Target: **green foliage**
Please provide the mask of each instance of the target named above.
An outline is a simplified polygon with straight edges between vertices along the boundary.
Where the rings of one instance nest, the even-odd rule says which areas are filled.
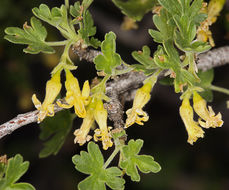
[[[75,2],[74,6],[70,6],[70,14],[75,18],[73,21],[74,24],[80,24],[80,28],[78,31],[79,34],[84,41],[85,44],[89,46],[93,46],[95,48],[99,47],[101,44],[101,42],[97,39],[93,37],[96,33],[96,27],[94,26],[94,22],[91,15],[89,11],[87,10],[93,1],[94,0],[84,0],[81,5],[79,1],[77,2]]]
[[[91,15],[89,11],[86,11],[84,16],[83,17],[83,24],[79,31],[78,31],[82,38],[88,46],[89,45],[90,45],[96,48],[100,46],[101,42],[97,39],[93,37],[90,39],[88,38],[95,35],[96,33],[96,26],[95,28],[94,23]]]
[[[38,9],[37,7],[36,7],[32,9],[33,14],[40,19],[46,22],[55,27],[57,27],[59,26],[65,30],[65,28],[67,25],[66,20],[67,22],[67,10],[65,6],[63,5],[59,8],[55,7],[50,10],[48,6],[44,4],[41,4]]]
[[[199,86],[203,88],[205,90],[202,92],[200,92],[200,95],[207,101],[211,102],[213,99],[213,94],[211,89],[210,91],[210,86],[213,84],[211,84],[214,78],[214,70],[212,69],[209,70],[204,72],[200,71],[198,73],[198,77],[199,77],[201,81],[198,85]]]
[[[101,71],[102,69],[106,74],[110,74],[114,73],[114,69],[121,64],[121,59],[120,55],[116,53],[116,42],[115,44],[116,35],[112,32],[110,32],[105,35],[105,39],[102,43],[101,45],[102,55],[98,55],[94,60],[95,66],[96,64],[96,69]]]
[[[125,145],[122,149],[122,155],[123,159],[120,164],[120,167],[125,170],[128,176],[130,176],[132,181],[140,181],[140,176],[138,172],[137,167],[141,172],[146,173],[152,172],[155,173],[159,172],[161,169],[160,165],[156,162],[155,162],[153,157],[148,155],[138,155],[143,145],[143,140],[137,139],[139,140],[133,141],[135,140],[130,140],[128,143],[128,145]]]
[[[44,144],[44,148],[41,151],[39,155],[40,158],[43,158],[53,154],[53,156],[57,154],[64,143],[72,127],[72,121],[73,119],[69,111],[70,110],[65,110],[56,114],[54,118],[48,117],[50,118],[47,118],[40,124],[41,128],[40,139],[44,141],[47,140]]]
[[[25,44],[29,46],[23,50],[25,53],[36,54],[41,52],[46,53],[53,53],[55,52],[53,48],[48,46],[45,42],[45,40],[47,36],[47,32],[44,26],[42,26],[41,22],[37,19],[34,17],[32,17],[31,20],[31,26],[28,26],[26,22],[23,26],[23,30],[17,27],[9,27],[5,29],[5,33],[7,34],[4,38],[9,41],[13,43],[20,44]]]
[[[124,187],[125,180],[119,177],[119,176],[123,175],[122,174],[121,170],[116,167],[104,168],[104,159],[102,154],[98,146],[94,142],[90,142],[89,144],[88,142],[88,153],[84,151],[80,151],[80,155],[77,155],[73,156],[72,160],[75,165],[75,168],[79,171],[86,174],[91,175],[82,181],[78,184],[78,189],[81,190],[105,190],[106,188],[105,184],[111,188],[112,189],[123,189]]]
[[[132,65],[135,69],[135,70],[139,71],[143,71],[146,75],[148,75],[152,74],[155,70],[157,68],[158,68],[156,64],[155,65],[153,58],[149,55],[151,54],[150,50],[148,46],[144,46],[142,49],[142,51],[136,51],[132,52],[132,55],[134,59],[140,63],[141,64],[136,64]]]
[[[164,9],[163,8],[160,12],[160,15],[156,15],[156,13],[153,17],[153,21],[155,25],[158,30],[158,31],[151,29],[149,29],[149,34],[151,35],[155,42],[162,43],[168,40],[173,38],[174,33],[175,25],[172,19],[172,15],[171,15]]]
[[[198,41],[198,42],[193,41],[196,35],[196,27],[200,25],[200,21],[201,22],[206,18],[206,14],[200,13],[200,10],[202,6],[202,0],[194,0],[191,4],[191,0],[180,0],[182,1],[174,0],[159,0],[159,2],[169,13],[173,19],[177,27],[175,31],[175,42],[178,48],[185,52],[188,51],[196,52],[200,53],[208,50],[212,47],[207,44],[208,43]],[[154,16],[154,20],[156,27],[158,22],[156,18],[159,17],[163,17],[161,16]],[[156,35],[152,34],[156,40],[157,40]],[[167,23],[163,22],[165,26],[165,24]],[[161,21],[160,24],[162,25]],[[165,31],[164,27],[163,30]]]
[[[70,14],[77,19],[75,20],[79,22],[81,18],[79,17],[82,16],[82,9],[79,1],[78,1],[73,4],[75,5],[70,5]]]
[[[156,2],[156,0],[144,0],[146,1],[138,0],[126,0],[128,1],[120,0],[112,0],[112,1],[122,12],[122,13],[135,20],[140,21],[146,13],[150,11],[155,6]]]
[[[23,159],[21,155],[18,154],[14,157],[9,159],[7,164],[5,165],[3,174],[4,175],[0,176],[0,189],[3,190],[35,190],[35,189],[31,184],[25,183],[16,183],[25,173],[28,169],[29,165],[29,162],[27,161],[23,162]]]

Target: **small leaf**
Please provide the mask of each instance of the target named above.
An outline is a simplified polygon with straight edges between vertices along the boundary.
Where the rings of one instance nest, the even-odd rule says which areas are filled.
[[[173,38],[174,30],[176,25],[172,19],[172,15],[165,10],[166,9],[161,9],[160,14],[161,15],[156,15],[156,13],[153,17],[153,21],[157,29],[159,30],[160,34],[153,30],[150,30],[150,35],[154,38],[158,38],[155,40],[162,41],[160,40],[166,41]]]
[[[116,53],[116,42],[115,44],[116,35],[112,32],[110,32],[105,35],[105,39],[102,43],[101,45],[102,55],[98,55],[94,60],[95,66],[96,64],[96,69],[99,71],[103,70],[106,74],[112,74],[114,68],[120,65],[121,63],[121,59],[120,55]]]
[[[88,9],[91,4],[92,4],[93,0],[83,0],[82,4],[84,9],[84,10]]]
[[[169,12],[173,15],[176,14],[181,15],[181,12],[182,8],[180,2],[177,0],[158,0],[159,3]]]
[[[164,39],[162,34],[158,31],[151,29],[149,29],[149,33],[155,42],[159,43],[163,43]]]
[[[189,11],[189,15],[190,19],[191,19],[197,15],[202,7],[202,4],[203,0],[194,0],[191,5],[190,8],[186,11]]]
[[[211,46],[206,42],[198,41],[194,41],[190,43],[185,39],[182,36],[180,32],[176,31],[175,34],[175,42],[177,47],[181,50],[186,52],[201,53],[205,52],[211,49]]]
[[[135,140],[130,140],[128,143],[128,145],[125,145],[122,149],[122,153],[123,159],[120,164],[120,167],[125,170],[127,175],[130,176],[132,181],[140,181],[140,176],[138,172],[137,167],[141,172],[146,173],[152,172],[155,173],[159,172],[161,169],[160,165],[156,162],[155,162],[153,157],[148,155],[138,155],[143,145],[143,140],[137,139],[139,140],[133,141]]]
[[[70,14],[74,17],[79,17],[82,13],[81,14],[80,2],[78,1],[74,3],[74,6],[71,5],[70,8]]]
[[[146,74],[152,73],[157,68],[158,68],[150,54],[151,54],[150,50],[148,46],[143,46],[142,51],[136,51],[132,52],[132,55],[134,59],[140,63],[140,64],[131,65],[135,68],[135,70],[142,71]]]
[[[40,19],[46,22],[55,27],[59,26],[63,26],[63,29],[66,24],[67,18],[67,11],[65,6],[63,5],[62,4],[61,8],[54,7],[50,12],[50,10],[48,6],[44,4],[41,4],[38,9],[37,7],[36,7],[32,9],[33,14]]]
[[[24,174],[28,169],[29,165],[29,162],[25,161],[24,163],[21,155],[18,154],[14,157],[9,159],[7,164],[6,167],[5,174],[3,178],[0,178],[0,189],[3,190],[35,190],[35,188],[31,185],[27,183],[16,183]]]
[[[44,120],[40,125],[41,127],[40,139],[43,140],[48,140],[44,143],[44,147],[39,154],[39,157],[42,158],[46,157],[52,154],[55,155],[57,154],[64,143],[67,136],[71,130],[72,126],[72,118],[70,112],[67,110],[65,110],[58,113],[57,113],[55,117],[49,117]],[[48,138],[51,137],[50,139]]]
[[[87,9],[83,15],[83,18],[81,27],[78,32],[87,45],[90,45],[96,48],[97,48],[100,42],[100,41],[94,38],[93,39],[89,39],[89,37],[94,36],[96,33],[96,27],[94,26],[94,22],[92,17],[89,11]]]
[[[140,21],[146,13],[150,11],[155,6],[156,2],[156,0],[146,0],[142,1],[136,0],[125,0],[127,1],[119,0],[112,0],[112,1],[122,12],[122,13],[135,20]]]
[[[89,41],[89,43],[92,47],[97,48],[101,46],[101,41],[96,38],[92,37],[91,37]]]
[[[48,46],[45,42],[45,40],[47,36],[47,32],[44,26],[42,26],[41,22],[37,19],[34,17],[32,17],[31,20],[31,26],[28,26],[26,22],[23,27],[24,30],[21,29],[17,27],[9,27],[5,29],[5,33],[7,34],[4,38],[9,41],[13,43],[20,44],[24,44],[28,45],[28,47],[22,51],[26,52],[24,53],[37,54],[41,52],[50,54],[55,52],[53,48]]]
[[[110,187],[110,188],[115,190],[118,189],[123,189],[124,187],[125,180],[119,177],[119,176],[123,175],[120,169],[116,167],[112,167],[108,168],[107,169],[103,168],[104,162],[104,160],[101,152],[98,146],[98,145],[93,142],[89,142],[88,145],[88,152],[82,151],[81,150],[80,155],[77,155],[73,156],[72,160],[75,165],[75,168],[81,172],[89,175],[91,175],[79,183],[78,188],[80,190],[106,190],[106,188],[105,184]]]

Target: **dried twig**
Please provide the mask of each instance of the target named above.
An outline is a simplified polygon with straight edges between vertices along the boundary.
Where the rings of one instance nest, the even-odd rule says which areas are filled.
[[[197,56],[197,60],[198,68],[203,71],[209,70],[209,69],[225,65],[225,64],[229,64],[229,46],[225,46],[223,47],[217,48],[202,54],[200,54]]]
[[[142,83],[145,78],[146,78],[144,74],[137,72],[130,72],[123,75],[107,83],[107,87],[106,90],[107,94],[111,99],[110,103],[105,104],[109,114],[109,119],[114,122],[114,128],[121,128],[125,125],[122,118],[123,116],[123,107],[120,101],[120,97],[125,93],[131,90],[138,88]],[[229,45],[224,47],[218,48],[203,54],[197,56],[197,63],[198,68],[204,71],[212,68],[221,66],[229,63]],[[21,127],[30,123],[37,122],[37,118],[38,110],[22,114],[21,114],[9,121],[1,125],[0,126],[0,139],[8,134],[12,133],[15,130]],[[80,58],[92,62],[95,56],[102,53],[94,50],[81,50],[76,48],[78,47],[73,47],[75,53],[79,55]],[[57,106],[55,108],[55,113],[63,109]]]

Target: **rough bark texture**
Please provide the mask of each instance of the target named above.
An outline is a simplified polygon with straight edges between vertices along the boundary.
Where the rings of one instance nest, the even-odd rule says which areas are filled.
[[[224,46],[226,47],[222,47],[214,49],[203,54],[199,54],[197,57],[197,62],[198,68],[204,71],[208,70],[212,68],[221,66],[229,63],[229,46]]]

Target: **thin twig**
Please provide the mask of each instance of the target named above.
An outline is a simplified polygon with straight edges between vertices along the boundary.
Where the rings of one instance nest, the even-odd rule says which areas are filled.
[[[135,89],[139,87],[142,83],[146,77],[144,74],[137,72],[132,71],[126,74],[122,75],[107,83],[107,87],[106,90],[107,94],[111,99],[110,103],[105,104],[109,114],[109,119],[114,122],[114,127],[119,128],[124,126],[123,118],[123,107],[120,101],[120,97],[127,92]],[[218,48],[197,56],[197,67],[202,70],[207,70],[212,68],[221,66],[229,63],[229,45],[224,47]],[[9,121],[1,125],[0,126],[0,139],[16,130],[17,129],[23,126],[37,121],[38,110],[22,114],[21,114]],[[102,53],[94,50],[86,50],[88,49],[78,51],[76,46],[74,49],[74,53],[78,54],[80,58],[92,62],[95,56]],[[55,105],[55,112],[61,111],[63,109]]]
[[[203,71],[209,70],[209,69],[222,66],[226,64],[229,64],[229,46],[225,46],[223,47],[217,48],[202,54],[199,54],[197,57],[197,64],[199,69]]]

